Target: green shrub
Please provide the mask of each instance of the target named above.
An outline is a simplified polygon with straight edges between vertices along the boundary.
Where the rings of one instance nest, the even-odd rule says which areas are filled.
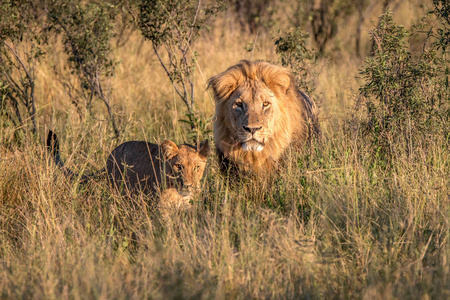
[[[316,88],[316,84],[314,80],[315,75],[314,72],[314,65],[315,67],[317,57],[315,52],[307,48],[308,33],[304,32],[300,28],[296,28],[284,34],[280,34],[274,41],[276,48],[275,50],[279,57],[282,65],[291,69],[298,85],[300,89],[308,93],[313,93]]]
[[[397,26],[393,20],[391,11],[387,11],[380,19],[379,26],[371,32],[372,39],[374,43],[373,56],[367,58],[361,73],[365,81],[364,85],[360,88],[362,104],[366,108],[367,118],[365,124],[368,135],[378,154],[389,157],[395,152],[403,148],[410,152],[418,145],[425,144],[429,141],[427,136],[434,132],[448,137],[449,104],[448,63],[444,56],[439,56],[440,49],[434,42],[429,49],[425,49],[418,59],[413,59],[409,47],[409,39],[411,35],[403,26]]]
[[[197,54],[193,47],[195,41],[203,30],[207,29],[207,22],[225,7],[221,1],[203,4],[199,1],[182,0],[184,1],[168,0],[163,1],[155,0],[140,1],[138,22],[142,35],[151,42],[155,53],[160,63],[170,80],[176,93],[184,103],[187,109],[187,120],[182,120],[190,125],[192,131],[190,135],[195,142],[202,139],[209,131],[205,122],[196,111],[194,106],[196,94],[195,93],[195,71],[197,60]]]
[[[65,51],[67,53],[70,66],[79,77],[81,84],[79,95],[86,101],[86,105],[89,112],[93,99],[98,99],[102,101],[107,109],[116,138],[118,138],[120,133],[110,104],[110,92],[106,87],[105,81],[114,74],[114,68],[116,64],[112,53],[111,40],[113,33],[113,22],[117,13],[113,5],[107,2],[102,4],[94,3],[90,3],[84,4],[80,1],[54,0],[48,2],[48,15],[50,23],[49,30],[54,30],[58,33],[62,34]]]
[[[39,25],[42,21],[42,16],[40,2],[6,0],[0,2],[0,106],[2,121],[2,125],[7,124],[12,125],[17,129],[15,134],[17,142],[21,142],[17,131],[25,132],[28,128],[35,135],[37,127],[36,120],[36,98],[35,93],[36,71],[44,54],[42,45],[45,41],[45,37]]]

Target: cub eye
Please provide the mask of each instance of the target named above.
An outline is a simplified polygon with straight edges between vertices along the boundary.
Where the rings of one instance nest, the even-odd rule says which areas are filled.
[[[198,165],[193,168],[193,169],[195,172],[199,171],[200,167]]]
[[[178,163],[176,164],[174,164],[174,168],[178,171],[181,171],[183,168],[182,164]]]
[[[263,107],[266,108],[270,106],[270,102],[265,101],[264,103],[263,101]]]
[[[237,107],[242,108],[243,106],[243,102],[242,101],[238,101],[234,103],[235,107]]]

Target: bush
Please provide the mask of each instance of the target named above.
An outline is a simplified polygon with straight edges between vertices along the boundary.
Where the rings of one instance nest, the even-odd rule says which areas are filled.
[[[107,3],[103,4],[91,3],[83,4],[78,1],[54,0],[48,2],[48,13],[50,24],[48,30],[52,29],[62,34],[65,51],[68,56],[69,64],[78,76],[81,83],[81,92],[79,93],[86,102],[87,107],[89,112],[93,100],[97,98],[103,102],[107,109],[116,138],[118,138],[120,133],[110,105],[110,93],[105,86],[105,81],[114,74],[114,68],[116,63],[113,57],[111,43],[113,22],[117,13],[114,9],[114,6]]]
[[[304,32],[300,28],[296,28],[289,32],[281,35],[275,39],[275,44],[276,48],[275,50],[279,57],[282,65],[291,69],[298,85],[300,89],[308,93],[314,93],[316,86],[314,79],[315,75],[313,71],[317,57],[315,52],[307,48],[308,33]]]
[[[197,54],[193,48],[194,43],[201,31],[206,30],[208,21],[224,8],[223,3],[220,1],[202,5],[200,1],[193,1],[185,0],[181,1],[171,0],[160,1],[154,0],[148,0],[146,1],[141,1],[139,7],[139,27],[143,36],[151,42],[155,53],[160,63],[170,80],[176,93],[184,103],[187,109],[187,120],[182,120],[190,125],[192,131],[190,135],[194,142],[201,140],[209,131],[207,128],[207,122],[201,119],[196,112],[194,105],[196,96],[194,87],[195,77],[195,70],[197,59]]]
[[[42,45],[45,41],[45,37],[40,29],[41,17],[40,2],[7,0],[0,3],[0,105],[2,124],[7,124],[12,125],[17,129],[15,134],[17,142],[21,142],[17,130],[24,132],[29,128],[34,135],[37,129],[36,118],[36,102],[35,93],[36,71],[44,54]]]
[[[444,56],[439,56],[439,47],[434,43],[429,49],[425,49],[418,59],[413,59],[409,47],[408,39],[412,36],[404,27],[396,25],[393,20],[391,11],[387,11],[380,19],[379,26],[371,32],[372,39],[374,43],[373,56],[367,58],[361,73],[366,83],[360,88],[363,105],[367,110],[366,128],[377,153],[390,157],[394,152],[404,146],[411,152],[416,146],[427,143],[426,135],[432,133],[440,133],[448,137],[449,104],[448,63]]]

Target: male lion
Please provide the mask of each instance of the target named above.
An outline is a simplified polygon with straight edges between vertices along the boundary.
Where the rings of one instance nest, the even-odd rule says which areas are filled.
[[[189,203],[193,191],[198,188],[205,169],[207,156],[209,152],[209,145],[207,140],[203,142],[197,147],[188,144],[178,145],[169,140],[165,140],[159,145],[141,141],[131,141],[121,144],[112,151],[107,160],[106,167],[108,178],[112,185],[118,189],[124,189],[133,193],[141,190],[145,193],[160,196],[162,200],[168,203],[160,203],[165,206],[171,205],[178,206]],[[90,175],[78,175],[66,168],[60,157],[59,144],[56,134],[49,130],[47,141],[47,146],[52,154],[57,165],[61,167],[70,178],[77,177],[84,181],[92,177],[97,177],[99,173],[104,173],[105,169]]]
[[[223,171],[233,168],[237,171],[267,172],[277,166],[281,156],[289,145],[295,144],[300,146],[313,135],[320,134],[316,108],[311,98],[297,89],[291,72],[287,69],[262,61],[250,61],[244,60],[208,80],[208,87],[213,89],[216,105],[216,119],[214,123],[214,139],[221,167]]]

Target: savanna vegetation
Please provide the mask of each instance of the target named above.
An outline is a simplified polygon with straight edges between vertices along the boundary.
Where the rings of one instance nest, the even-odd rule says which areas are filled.
[[[446,0],[314,0],[225,1],[163,0],[96,1],[84,0],[1,0],[0,11],[0,298],[71,299],[184,299],[240,299],[244,298],[287,299],[345,298],[372,299],[450,299],[450,123],[450,2]],[[103,169],[108,154],[116,145],[129,140],[146,140],[157,144],[168,138],[177,143],[192,143],[212,137],[215,101],[206,87],[207,79],[243,59],[262,59],[291,68],[300,87],[309,93],[319,106],[322,140],[314,140],[301,152],[289,151],[284,168],[268,182],[231,182],[220,174],[215,156],[211,154],[202,184],[203,192],[195,197],[190,211],[172,211],[163,217],[146,195],[129,198],[113,191],[105,178],[84,183],[66,178],[47,155],[45,140],[48,129],[57,131],[66,165],[79,173]]]

